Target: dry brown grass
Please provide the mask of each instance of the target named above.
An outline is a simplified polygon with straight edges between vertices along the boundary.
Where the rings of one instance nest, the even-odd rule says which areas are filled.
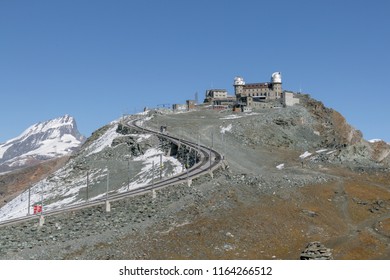
[[[2,193],[0,203],[0,207],[4,206],[6,203],[14,198],[29,187],[29,185],[35,184],[41,180],[54,172],[60,168],[69,160],[69,156],[65,156],[57,159],[51,160],[46,161],[36,165],[19,170],[0,176],[0,193]]]
[[[335,259],[385,259],[390,257],[385,234],[390,234],[390,218],[382,220],[380,224],[379,233],[373,230],[373,225],[378,218],[386,213],[371,213],[368,209],[368,205],[359,205],[352,198],[369,201],[379,199],[390,199],[390,193],[382,186],[376,186],[377,182],[360,181],[346,177],[342,180],[320,185],[314,185],[286,191],[287,193],[259,197],[258,203],[244,204],[236,201],[236,207],[228,210],[219,209],[210,216],[200,215],[194,220],[170,229],[168,233],[157,232],[150,237],[152,246],[146,249],[150,258],[155,259],[292,259],[299,259],[299,255],[309,241],[320,241],[333,250]],[[302,210],[308,210],[317,213],[312,217]],[[232,194],[230,199],[234,200],[236,196]]]

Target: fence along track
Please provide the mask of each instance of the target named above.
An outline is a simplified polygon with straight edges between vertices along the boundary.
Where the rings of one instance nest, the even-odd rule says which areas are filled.
[[[220,166],[222,162],[222,156],[215,150],[211,148],[186,140],[180,139],[178,137],[170,136],[145,128],[141,127],[136,124],[139,120],[135,120],[126,125],[128,126],[142,131],[146,131],[164,138],[178,145],[182,143],[199,152],[201,160],[190,168],[188,169],[188,179],[187,177],[187,171],[178,174],[163,180],[121,193],[112,194],[102,198],[91,201],[87,201],[79,204],[64,207],[46,211],[42,214],[45,216],[51,216],[63,213],[82,209],[103,204],[107,201],[114,201],[146,193],[150,191],[185,182],[189,179],[191,180],[200,176],[208,174]],[[40,218],[40,214],[36,215],[32,215],[11,219],[6,221],[0,222],[0,227],[15,224]],[[211,156],[211,162],[210,159],[210,154]]]

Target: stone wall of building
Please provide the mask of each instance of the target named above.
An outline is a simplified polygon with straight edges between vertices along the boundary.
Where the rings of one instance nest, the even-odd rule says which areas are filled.
[[[286,106],[292,106],[296,104],[299,104],[299,99],[294,97],[294,93],[292,92],[285,91],[283,94],[283,105]]]
[[[243,77],[235,77],[234,84],[235,94],[237,98],[237,101],[242,103],[247,102],[247,106],[251,106],[253,105],[248,103],[250,103],[250,97],[262,97],[266,100],[273,100],[282,98],[282,86],[281,73],[279,72],[272,73],[271,82],[245,84]]]
[[[187,108],[187,104],[173,104],[172,108],[174,112],[175,111],[186,111],[188,107]]]

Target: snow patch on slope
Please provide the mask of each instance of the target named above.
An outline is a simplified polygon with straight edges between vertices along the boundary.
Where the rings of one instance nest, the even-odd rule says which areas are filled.
[[[87,156],[101,152],[104,148],[109,147],[110,147],[114,139],[123,135],[120,134],[116,132],[117,128],[117,124],[116,123],[112,123],[109,129],[103,135],[87,148],[89,152]]]
[[[238,119],[244,117],[242,116],[234,115],[230,115],[222,118],[219,119],[223,120]]]
[[[372,140],[368,140],[368,142],[373,143],[384,141],[381,139],[370,139]]]
[[[284,169],[285,165],[284,163],[283,164],[279,164],[279,165],[275,167],[279,170],[280,170]]]
[[[43,210],[44,212],[66,206],[73,205],[85,202],[85,199],[80,198],[80,191],[87,187],[85,176],[71,177],[72,170],[70,167],[71,164],[55,172],[51,179],[45,179],[31,187],[31,206],[30,213],[34,204],[40,204],[43,198],[44,203]],[[118,186],[111,185],[110,188],[119,193],[145,186],[151,183],[154,177],[155,182],[159,179],[161,167],[163,179],[183,172],[182,164],[175,158],[163,155],[162,151],[155,148],[146,150],[145,154],[133,159],[134,161],[142,163],[142,168],[129,185],[125,182]],[[28,211],[28,190],[27,190],[0,209],[0,221],[2,221],[27,215]],[[90,170],[89,179],[90,188],[95,183],[104,182],[107,178],[108,170],[106,169],[98,169]],[[88,199],[91,201],[96,200],[105,196],[106,192],[102,192]],[[173,168],[169,173],[165,167],[169,163]],[[162,166],[160,166],[160,154],[162,158]],[[47,201],[53,201],[48,204]]]
[[[123,192],[150,184],[153,180],[158,181],[161,171],[163,179],[183,172],[182,164],[176,158],[164,155],[163,151],[157,148],[150,148],[145,151],[143,155],[131,158],[129,162],[134,164],[137,168],[132,175],[129,185],[127,180],[128,176],[127,161],[122,160],[123,164],[120,170],[112,165],[110,170],[107,169],[107,158],[104,159],[102,164],[80,170],[76,168],[80,162],[89,160],[100,162],[96,157],[106,148],[111,147],[112,141],[118,137],[123,137],[123,135],[116,132],[118,122],[112,122],[107,131],[82,151],[76,158],[72,159],[62,168],[47,178],[39,182],[31,187],[31,206],[30,213],[32,213],[32,205],[40,203],[43,198],[44,203],[43,208],[44,212],[58,208],[77,204],[85,202],[86,198],[87,178],[87,169],[89,173],[89,200],[95,200],[103,197],[107,194],[105,187],[108,173],[110,172],[110,192]],[[0,209],[0,221],[28,215],[28,189],[26,191],[11,201]],[[135,134],[138,143],[151,137],[151,134]],[[111,180],[118,174],[122,174],[120,181]],[[110,159],[114,161],[122,161],[119,159]],[[162,164],[160,165],[160,156]]]
[[[312,155],[312,153],[309,153],[307,150],[306,152],[300,155],[299,158],[304,159]]]
[[[225,127],[221,127],[220,133],[221,132],[223,134],[225,134],[225,132],[230,132],[232,129],[232,124],[229,124],[229,125]]]

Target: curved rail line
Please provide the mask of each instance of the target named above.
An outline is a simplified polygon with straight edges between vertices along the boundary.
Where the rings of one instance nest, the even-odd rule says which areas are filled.
[[[222,161],[222,155],[215,150],[209,147],[191,142],[191,141],[181,139],[177,137],[165,134],[149,129],[137,125],[138,119],[126,124],[126,126],[151,133],[168,140],[178,145],[184,144],[196,151],[200,154],[200,161],[198,162],[186,171],[160,181],[157,181],[151,184],[124,192],[120,193],[111,194],[101,198],[94,200],[50,210],[45,211],[42,215],[45,216],[51,216],[67,212],[86,208],[103,204],[109,201],[114,201],[133,196],[144,194],[153,190],[160,189],[168,186],[186,182],[202,175],[208,174],[218,167]],[[39,214],[31,215],[15,218],[0,222],[0,227],[10,225],[35,219],[38,219],[41,215]]]

